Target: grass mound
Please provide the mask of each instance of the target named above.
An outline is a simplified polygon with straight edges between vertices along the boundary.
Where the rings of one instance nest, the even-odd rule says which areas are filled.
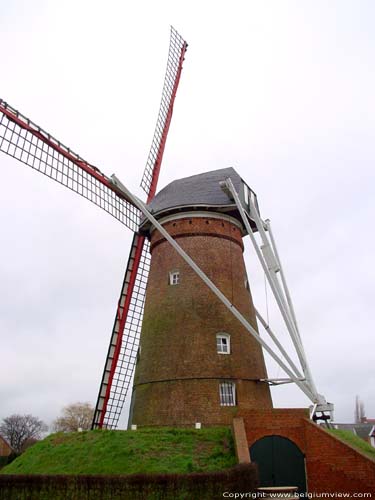
[[[336,436],[340,438],[348,444],[357,449],[361,451],[369,457],[375,460],[375,448],[352,432],[348,430],[334,429],[329,429],[329,431]]]
[[[31,447],[17,459],[2,470],[0,474],[113,474],[206,472],[225,469],[236,464],[233,440],[230,429],[221,427],[201,429],[154,428],[131,431],[96,430],[79,433],[61,433],[53,434]]]

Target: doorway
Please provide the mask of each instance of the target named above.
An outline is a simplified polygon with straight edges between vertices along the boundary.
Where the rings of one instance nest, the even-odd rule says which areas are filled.
[[[284,437],[276,435],[272,435],[261,438],[250,447],[250,451],[251,461],[258,464],[260,486],[298,486],[298,493],[306,493],[306,480],[304,455],[300,450],[297,445],[290,440]]]

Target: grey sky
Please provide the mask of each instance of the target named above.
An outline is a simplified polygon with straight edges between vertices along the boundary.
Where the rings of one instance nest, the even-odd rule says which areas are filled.
[[[257,193],[263,218],[270,217],[294,300],[302,335],[318,390],[336,405],[336,420],[349,421],[353,418],[355,394],[360,394],[369,417],[375,417],[374,334],[372,315],[374,295],[373,237],[374,195],[375,40],[373,33],[375,6],[371,1],[262,1],[205,2],[41,1],[4,0],[0,3],[1,97],[109,175],[115,172],[129,188],[140,194],[139,185],[155,125],[165,68],[170,24],[174,25],[189,43],[159,186],[179,177],[232,165]],[[95,401],[130,242],[131,232],[92,204],[3,154],[0,158],[2,185],[0,200],[1,252],[0,267],[0,327],[2,362],[0,366],[0,418],[15,412],[30,412],[50,422],[65,404],[80,400]],[[265,310],[264,283],[251,251],[245,252],[256,305]],[[276,406],[307,406],[308,400],[293,386],[274,389],[273,398]],[[279,329],[279,318],[270,304],[271,326]],[[277,368],[269,364],[270,376],[283,376]]]

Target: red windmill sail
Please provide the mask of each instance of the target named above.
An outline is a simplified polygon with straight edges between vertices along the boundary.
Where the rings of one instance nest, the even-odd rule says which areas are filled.
[[[262,221],[253,193],[237,174],[237,188],[232,181],[231,175],[216,177],[215,171],[206,173],[205,191],[193,187],[180,193],[200,193],[204,198],[189,198],[184,205],[190,210],[200,206],[216,207],[220,218],[232,217],[232,208],[234,214],[246,230],[254,247],[299,358],[301,370],[294,363],[258,311],[250,307],[255,314],[253,324],[259,320],[289,365],[261,338],[255,328],[174,239],[158,219],[163,210],[150,211],[146,204],[138,198],[114,175],[110,178],[5,102],[0,99],[0,150],[64,185],[107,211],[135,233],[119,301],[92,427],[116,428],[135,367],[143,314],[143,306],[150,263],[148,244],[143,237],[145,226],[140,227],[141,213],[147,220],[147,234],[151,237],[151,226],[159,232],[183,260],[211,290],[231,314],[274,359],[290,378],[284,379],[268,379],[263,375],[251,376],[248,380],[274,385],[294,382],[312,402],[310,417],[328,419],[325,412],[332,413],[333,407],[316,389],[306,358],[292,304],[268,221]],[[158,177],[186,47],[186,42],[172,29],[171,42],[162,100],[154,137],[141,185],[148,195],[148,203],[154,197]],[[141,422],[150,405],[150,399],[142,402],[138,396],[138,415],[136,397],[132,413]],[[168,207],[169,213],[172,208],[180,218],[181,201],[172,196]],[[154,280],[154,293],[149,289],[149,297],[158,296],[160,289],[158,280]],[[173,399],[168,388],[162,411]],[[215,190],[210,189],[207,179],[215,179]],[[218,387],[214,385],[211,402],[215,402]],[[220,393],[225,400],[228,387],[224,386]],[[261,242],[257,241],[253,234],[256,229],[259,233]],[[232,402],[235,402],[235,387],[232,383]],[[151,311],[151,320],[155,318],[155,306]],[[206,401],[200,406],[206,415]],[[237,283],[242,283],[247,279],[245,274]],[[218,198],[210,198],[213,192],[217,192]],[[229,377],[225,372],[222,376],[225,380]],[[147,422],[161,422],[153,418]],[[222,268],[220,258],[218,275]],[[196,412],[188,418],[197,418]],[[215,374],[210,380],[218,380]],[[238,230],[237,221],[233,229]],[[241,294],[248,289],[242,287]],[[232,276],[226,281],[231,284]],[[167,349],[161,349],[165,356]],[[145,327],[142,334],[147,336]],[[192,353],[195,364],[196,354]],[[212,247],[208,241],[207,249]],[[137,379],[135,385],[141,385]],[[155,334],[152,328],[151,337]]]
[[[150,265],[149,244],[142,235],[135,234],[133,240],[119,300],[106,361],[94,415],[93,428],[116,428],[131,381],[135,367],[143,316],[143,310],[146,286]],[[174,102],[180,78],[185,53],[188,45],[175,30],[171,28],[170,44],[161,103],[154,135],[141,184],[147,195],[147,204],[151,201],[155,194],[168,132],[172,116]]]
[[[0,150],[65,186],[94,203],[117,219],[131,230],[137,231],[140,219],[140,212],[132,203],[125,199],[109,178],[96,167],[92,165],[85,160],[4,101],[0,98]]]
[[[101,427],[116,428],[133,374],[143,316],[143,305],[149,268],[149,244],[138,232],[141,212],[121,193],[107,176],[4,101],[0,99],[0,150],[58,182],[91,201],[112,215],[135,233],[132,244],[117,310],[93,421],[93,428]],[[153,198],[155,193],[178,85],[187,44],[172,26],[167,66],[160,108],[153,140],[141,184],[148,197],[147,203]]]

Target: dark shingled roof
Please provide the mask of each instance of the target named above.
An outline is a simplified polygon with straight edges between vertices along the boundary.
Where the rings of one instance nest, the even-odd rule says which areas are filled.
[[[179,207],[229,207],[234,206],[234,202],[222,190],[219,183],[230,177],[236,190],[240,192],[241,184],[241,178],[233,168],[229,167],[224,169],[216,170],[176,180],[172,182],[158,192],[149,205],[153,215]]]
[[[242,219],[235,203],[221,187],[220,183],[228,178],[231,179],[235,189],[239,195],[240,200],[246,211],[248,211],[247,202],[244,191],[244,181],[232,167],[201,173],[200,174],[176,180],[172,182],[158,192],[148,206],[149,209],[154,216],[159,219],[175,213],[190,212],[195,210],[202,211],[206,210],[224,213],[237,219],[242,223]],[[151,226],[147,219],[143,218],[141,222],[140,229],[142,233],[147,234]],[[251,190],[251,195],[258,210],[259,210],[255,193],[247,186],[246,189],[249,197]],[[251,220],[249,221],[255,232],[256,227],[254,222]]]

